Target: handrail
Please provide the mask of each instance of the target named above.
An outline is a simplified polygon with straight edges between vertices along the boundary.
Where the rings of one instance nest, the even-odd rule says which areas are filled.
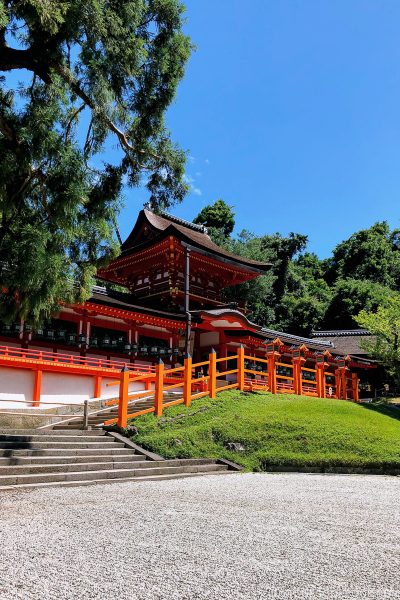
[[[237,360],[237,355],[233,355],[235,356],[231,356],[216,358],[215,362],[217,363],[225,361],[233,360]]]
[[[118,422],[119,427],[126,427],[128,419],[144,414],[153,413],[157,416],[161,416],[165,408],[180,404],[189,406],[192,400],[208,395],[213,399],[220,392],[231,389],[245,390],[267,389],[273,393],[297,393],[303,395],[315,397],[322,392],[326,395],[331,387],[336,395],[336,389],[319,376],[320,371],[316,369],[303,368],[297,363],[293,364],[277,362],[274,355],[270,355],[267,360],[246,356],[241,346],[236,356],[224,357],[217,358],[214,352],[210,353],[209,360],[194,364],[190,355],[186,358],[183,366],[165,370],[165,365],[161,362],[156,367],[155,373],[151,375],[137,375],[133,378],[131,372],[120,372],[119,417],[106,422]],[[145,396],[153,399],[154,405],[150,408],[128,414],[128,404],[130,399],[137,399]],[[143,382],[148,381],[150,377],[154,382],[154,390],[137,393],[133,396],[128,390],[130,381]],[[237,360],[237,368],[218,373],[217,364],[230,360]],[[182,397],[165,402],[164,393],[177,388],[182,388]],[[267,371],[245,368],[245,359],[255,362],[267,364]],[[197,378],[193,375],[196,368],[207,364],[208,368],[207,375],[203,375]],[[315,380],[303,378],[301,371],[315,373]],[[352,384],[344,394],[355,396],[355,379]],[[279,366],[291,370],[292,375],[284,375],[279,373]],[[226,376],[231,374],[237,376],[235,382],[227,383]],[[179,373],[183,376],[176,381],[170,376],[175,373]],[[249,374],[256,375],[255,379],[245,378]],[[225,377],[225,385],[217,385],[222,382],[220,377]],[[323,373],[324,377],[335,376],[335,374]],[[108,404],[115,404],[114,400]]]
[[[10,359],[22,359],[28,361],[33,360],[74,365],[78,366],[118,370],[124,366],[131,370],[138,372],[144,372],[155,371],[154,365],[141,365],[120,360],[98,358],[86,356],[83,357],[75,354],[71,354],[56,352],[58,353],[43,350],[18,348],[11,346],[0,346],[0,356]]]
[[[256,357],[248,356],[250,355],[245,355],[244,358],[253,362],[256,361],[256,362],[260,362],[268,364],[268,361],[269,360]]]

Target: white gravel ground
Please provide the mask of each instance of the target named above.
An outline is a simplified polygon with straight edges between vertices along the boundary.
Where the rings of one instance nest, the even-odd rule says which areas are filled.
[[[249,474],[199,477],[189,479],[16,492],[3,492],[0,496],[0,600],[116,599],[120,600],[197,599],[223,600],[240,599],[336,599],[400,599],[400,479],[391,477],[282,474]]]

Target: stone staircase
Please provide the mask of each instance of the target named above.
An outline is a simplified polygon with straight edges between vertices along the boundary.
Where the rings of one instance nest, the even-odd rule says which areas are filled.
[[[122,436],[99,429],[91,430],[70,429],[44,430],[0,430],[0,491],[55,486],[88,485],[88,484],[175,478],[218,473],[236,470],[234,465],[225,461],[206,459],[182,459],[166,460],[140,448]]]
[[[89,412],[88,426],[94,428],[101,428],[104,422],[110,419],[115,419],[118,415],[118,404],[113,406],[95,411]],[[134,412],[143,410],[152,407],[154,403],[154,394],[150,391],[148,397],[137,400],[132,399],[129,403],[129,411],[133,413]],[[53,425],[52,430],[68,429],[79,429],[83,428],[83,417],[76,417],[63,422]],[[171,400],[175,400],[182,396],[180,393],[164,393],[164,402]]]

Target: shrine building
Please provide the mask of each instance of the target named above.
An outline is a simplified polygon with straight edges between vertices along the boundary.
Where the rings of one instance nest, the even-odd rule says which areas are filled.
[[[167,367],[183,363],[184,356],[190,354],[195,362],[205,360],[213,348],[220,358],[234,356],[242,344],[247,358],[265,358],[268,345],[275,344],[283,363],[291,364],[294,350],[300,349],[305,361],[305,369],[315,366],[318,356],[324,355],[331,363],[344,358],[331,341],[305,338],[261,327],[252,321],[246,314],[245,307],[227,303],[223,298],[226,288],[244,283],[268,272],[272,265],[232,254],[215,244],[208,235],[206,228],[165,213],[156,214],[147,207],[141,210],[131,232],[121,246],[121,254],[106,267],[98,271],[98,281],[103,284],[94,287],[91,298],[83,304],[64,306],[43,329],[33,330],[29,323],[3,324],[0,331],[1,356],[5,353],[4,348],[23,348],[26,358],[33,352],[53,353],[54,357],[65,355],[139,367],[154,366],[161,358]],[[373,365],[366,358],[346,356],[346,366],[360,376]]]

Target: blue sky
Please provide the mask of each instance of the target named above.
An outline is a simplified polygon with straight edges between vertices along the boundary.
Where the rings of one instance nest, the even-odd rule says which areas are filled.
[[[355,231],[385,219],[394,227],[400,227],[400,40],[399,36],[400,6],[399,1],[315,0],[246,0],[187,0],[187,32],[197,47],[167,118],[174,140],[190,154],[186,172],[193,188],[184,203],[172,211],[187,219],[193,218],[204,205],[221,198],[235,207],[237,218],[236,231],[245,228],[259,234],[292,231],[309,234],[309,248],[324,258],[337,243]],[[128,190],[126,196],[126,207],[120,215],[121,233],[128,234],[138,210],[147,198],[143,190]]]

